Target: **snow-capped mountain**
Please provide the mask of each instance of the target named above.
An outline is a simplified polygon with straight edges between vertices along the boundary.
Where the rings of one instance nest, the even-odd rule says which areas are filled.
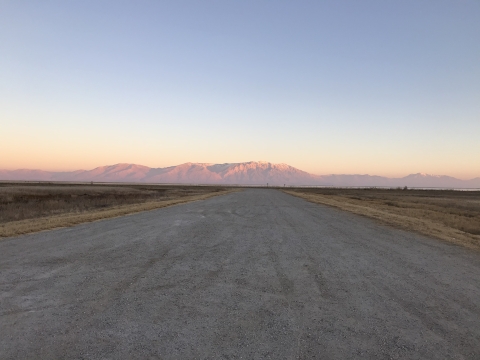
[[[187,163],[176,166],[161,168],[154,168],[133,164],[120,164],[99,167],[92,170],[80,170],[69,172],[53,172],[38,170],[28,170],[24,169],[11,171],[0,170],[0,180],[55,181],[66,181],[123,182],[162,183],[213,184],[265,185],[267,184],[280,186],[288,185],[359,186],[378,186],[395,187],[399,186],[418,187],[463,188],[480,188],[480,178],[468,180],[462,180],[447,176],[440,176],[424,174],[412,174],[402,178],[391,178],[367,175],[314,175],[285,164],[276,164],[262,161],[256,162],[214,164],[206,163]]]

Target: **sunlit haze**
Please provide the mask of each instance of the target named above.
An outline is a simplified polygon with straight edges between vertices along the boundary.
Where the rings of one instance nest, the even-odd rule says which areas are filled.
[[[157,168],[189,162],[218,163],[260,160],[287,164],[314,174],[362,174],[398,176],[421,172],[454,176],[465,179],[480,177],[480,2],[475,0],[451,1],[351,1],[1,1],[0,9],[0,169],[76,170],[118,163],[134,163]]]

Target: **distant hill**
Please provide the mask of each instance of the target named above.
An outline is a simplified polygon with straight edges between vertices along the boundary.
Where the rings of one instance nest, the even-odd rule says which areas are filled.
[[[0,180],[53,181],[67,181],[122,182],[165,183],[263,185],[267,184],[281,186],[299,185],[310,186],[320,185],[329,186],[344,186],[429,187],[452,188],[480,188],[480,178],[468,180],[462,180],[447,176],[440,176],[424,174],[412,174],[402,178],[391,178],[367,175],[314,175],[285,164],[276,164],[261,161],[257,162],[252,161],[241,163],[211,164],[207,163],[187,163],[176,166],[161,168],[154,168],[133,164],[120,164],[99,167],[92,170],[80,170],[68,172],[54,172],[24,169],[11,171],[5,170],[0,170]]]

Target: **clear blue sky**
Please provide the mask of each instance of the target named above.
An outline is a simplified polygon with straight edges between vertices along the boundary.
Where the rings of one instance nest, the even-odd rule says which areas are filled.
[[[465,178],[480,176],[480,0],[334,1],[0,1],[0,168],[78,169],[123,162],[131,162],[155,167],[173,165],[185,162],[237,162],[253,160],[284,162],[313,173],[365,173],[394,176],[417,172],[444,174]]]

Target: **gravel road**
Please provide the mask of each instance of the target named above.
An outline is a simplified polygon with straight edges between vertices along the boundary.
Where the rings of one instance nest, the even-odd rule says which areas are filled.
[[[311,203],[275,190],[252,189],[206,200],[138,214],[0,241],[0,359],[372,359],[480,359],[480,253],[382,225],[369,219]]]

